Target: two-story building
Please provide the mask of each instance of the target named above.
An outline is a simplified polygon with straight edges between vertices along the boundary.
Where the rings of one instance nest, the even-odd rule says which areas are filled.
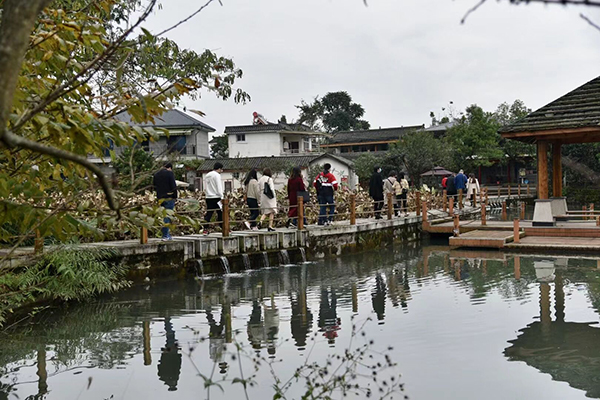
[[[287,175],[294,166],[300,167],[307,183],[309,179],[309,170],[313,167],[327,163],[332,164],[332,171],[344,188],[354,188],[359,182],[354,170],[353,162],[338,155],[330,154],[320,151],[320,143],[326,135],[320,132],[314,132],[308,126],[301,124],[268,123],[262,119],[253,125],[229,126],[225,127],[225,133],[228,137],[229,153],[230,158],[206,160],[198,170],[202,177],[211,170],[216,162],[224,164],[224,171],[222,177],[226,191],[231,191],[242,187],[243,178],[251,168],[256,168],[259,172],[267,166],[273,170],[276,189],[282,188],[287,182]],[[201,189],[201,182],[197,182],[196,187]]]
[[[205,159],[210,157],[209,146],[209,133],[215,131],[215,129],[199,120],[177,109],[165,111],[162,115],[154,117],[155,123],[143,123],[139,124],[132,121],[131,116],[126,112],[118,113],[114,119],[144,128],[160,128],[158,140],[154,141],[147,140],[141,143],[142,148],[148,152],[152,152],[155,158],[159,160],[167,159],[169,155],[175,154],[182,160]],[[100,164],[108,171],[112,170],[110,155],[112,149],[118,157],[125,149],[124,146],[107,148],[103,157],[91,157],[90,160],[95,163]],[[168,134],[162,130],[167,130]]]
[[[236,126],[229,126],[225,128],[225,133],[228,137],[229,153],[229,157],[281,156],[295,154],[307,154],[319,152],[319,148],[318,143],[325,135],[319,132],[313,132],[308,126],[301,124],[268,123],[264,124]]]

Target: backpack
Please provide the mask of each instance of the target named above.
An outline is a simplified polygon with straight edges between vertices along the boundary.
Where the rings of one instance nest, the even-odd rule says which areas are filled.
[[[316,183],[316,192],[318,196],[320,191],[321,191],[322,185],[321,179],[322,173],[320,173],[317,177],[315,181]]]

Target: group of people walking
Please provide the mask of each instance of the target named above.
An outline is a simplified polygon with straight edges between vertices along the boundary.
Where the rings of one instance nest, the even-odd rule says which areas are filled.
[[[369,182],[369,193],[374,201],[374,211],[376,219],[382,219],[381,212],[383,207],[388,204],[388,199],[390,195],[393,203],[394,214],[397,216],[408,216],[407,197],[409,189],[409,185],[408,181],[405,177],[404,173],[399,174],[393,170],[389,173],[387,178],[384,180],[381,174],[382,170],[380,167],[376,166]]]
[[[248,173],[243,181],[245,198],[250,214],[244,224],[250,230],[258,230],[268,218],[267,231],[274,231],[275,218],[278,208],[274,179],[270,168],[264,168],[259,179],[257,169],[253,168]],[[409,183],[404,174],[392,170],[384,180],[381,169],[378,165],[374,170],[369,182],[369,193],[374,202],[375,219],[382,219],[382,210],[391,199],[395,216],[408,216],[407,196],[409,191]],[[209,234],[213,225],[221,225],[223,218],[222,211],[224,192],[221,176],[223,165],[218,161],[204,179],[204,188],[206,199],[206,212],[204,218],[204,233]],[[331,225],[335,211],[334,195],[339,186],[336,178],[331,171],[331,165],[327,163],[311,184],[317,191],[318,203],[320,207],[318,225]],[[286,227],[298,225],[299,205],[298,199],[302,197],[305,203],[309,202],[310,196],[300,168],[295,166],[287,183],[287,195],[289,203]],[[167,163],[154,177],[154,185],[160,204],[166,209],[173,210],[177,196],[177,189],[171,163]],[[461,189],[474,206],[480,189],[479,182],[472,173],[468,178],[461,169],[459,173],[442,179],[442,187],[447,191],[447,195],[456,199]],[[169,227],[162,227],[163,239],[170,240]],[[164,218],[165,224],[170,224],[170,218]],[[216,213],[216,222],[210,222]],[[305,217],[303,223],[308,224]]]
[[[478,180],[472,172],[468,178],[462,169],[461,169],[458,174],[453,174],[442,179],[442,188],[447,191],[447,196],[454,199],[454,201],[458,201],[458,194],[462,189],[462,191],[470,201],[472,206],[476,206],[476,198],[480,191],[480,186]]]
[[[248,173],[243,181],[245,200],[250,212],[249,219],[243,223],[249,230],[258,230],[268,218],[267,231],[274,231],[275,217],[278,207],[274,181],[272,172],[270,168],[264,168],[259,179],[257,170],[253,168]],[[222,201],[224,197],[224,190],[221,175],[223,171],[223,164],[216,162],[211,172],[207,173],[204,179],[204,189],[206,200],[206,212],[204,218],[203,234],[209,234],[213,225],[220,226],[223,220],[222,207]],[[331,172],[331,166],[328,162],[314,180],[313,185],[317,192],[318,201],[320,206],[319,225],[328,225],[332,223],[335,210],[334,194],[338,189],[338,183],[335,177]],[[173,210],[177,196],[177,189],[171,162],[167,163],[160,171],[155,174],[153,182],[159,202],[163,208]],[[298,200],[301,196],[307,203],[310,197],[299,167],[293,167],[287,186],[287,190],[289,205],[287,227],[296,226],[298,222]],[[162,230],[163,240],[171,240],[169,229],[166,225]],[[167,225],[172,221],[166,216],[164,221]],[[215,213],[216,217],[215,223],[211,222]]]

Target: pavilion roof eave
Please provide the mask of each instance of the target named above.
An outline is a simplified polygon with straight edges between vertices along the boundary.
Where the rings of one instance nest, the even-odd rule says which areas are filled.
[[[538,131],[504,132],[500,135],[506,139],[517,140],[528,143],[535,143],[539,141],[544,141],[556,143],[566,144],[583,143],[600,142],[600,125],[598,126],[590,126],[577,128],[557,129]]]

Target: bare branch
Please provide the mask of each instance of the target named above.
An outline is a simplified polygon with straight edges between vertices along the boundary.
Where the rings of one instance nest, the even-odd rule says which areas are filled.
[[[114,197],[111,187],[106,177],[98,166],[92,163],[86,158],[70,152],[53,147],[44,145],[37,142],[26,139],[5,129],[1,139],[8,147],[18,147],[28,149],[37,153],[44,154],[74,162],[93,172],[97,177],[98,181],[104,192],[109,206],[113,210],[119,211],[118,204]]]
[[[580,17],[590,24],[591,26],[600,31],[600,25],[599,25],[594,22],[589,18],[583,14],[580,14]]]
[[[467,11],[467,12],[463,17],[461,20],[461,24],[464,24],[469,15],[474,12],[483,5],[486,1],[487,0],[480,0],[477,4]]]
[[[207,0],[209,1],[202,6],[196,11],[184,19],[172,26],[155,35],[157,37],[161,36],[166,33],[176,28],[184,23],[188,21],[198,14],[204,9],[210,5],[214,0]],[[222,5],[221,1],[218,2]]]

